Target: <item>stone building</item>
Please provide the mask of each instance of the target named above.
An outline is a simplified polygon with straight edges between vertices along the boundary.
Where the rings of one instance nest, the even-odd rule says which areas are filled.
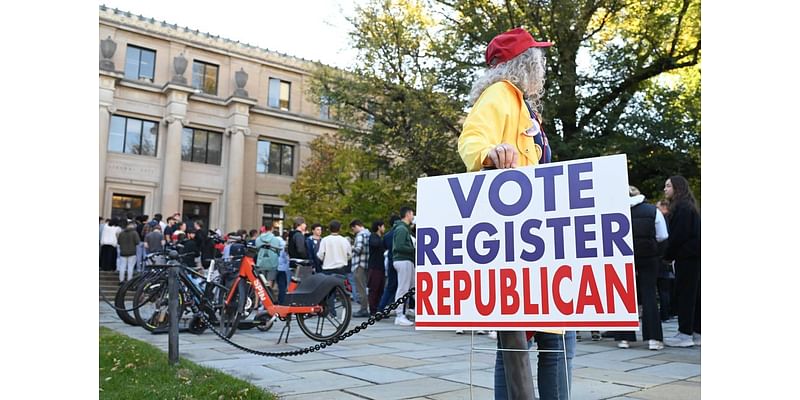
[[[277,196],[288,192],[305,159],[310,156],[309,142],[320,135],[334,133],[338,126],[329,119],[327,107],[308,94],[309,78],[315,63],[208,34],[101,6],[99,12],[100,61],[99,66],[99,215],[106,217],[132,212],[136,215],[161,213],[165,217],[179,211],[188,220],[200,219],[213,229],[221,228],[226,232],[241,228],[250,229],[263,225],[283,228],[285,202]]]

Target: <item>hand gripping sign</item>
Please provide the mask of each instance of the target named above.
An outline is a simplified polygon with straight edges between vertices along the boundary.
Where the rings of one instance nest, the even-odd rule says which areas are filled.
[[[638,319],[626,158],[624,154],[536,166],[423,178],[418,179],[417,199],[416,300],[416,329],[426,330],[481,329],[508,330],[601,330],[638,330]]]

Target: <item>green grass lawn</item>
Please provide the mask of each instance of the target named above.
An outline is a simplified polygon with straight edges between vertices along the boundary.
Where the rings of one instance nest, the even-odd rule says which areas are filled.
[[[174,366],[168,365],[168,354],[147,343],[124,336],[104,327],[100,327],[99,349],[100,353],[100,399],[211,399],[216,400],[239,399],[278,399],[275,395],[244,381],[209,368],[199,366],[183,358]]]

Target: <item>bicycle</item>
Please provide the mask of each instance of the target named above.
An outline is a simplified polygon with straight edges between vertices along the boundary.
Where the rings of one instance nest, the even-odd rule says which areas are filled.
[[[219,274],[216,273],[214,260],[211,264],[205,276],[180,262],[184,257],[191,256],[172,251],[167,254],[168,260],[167,264],[154,265],[160,271],[147,279],[143,279],[137,289],[134,298],[134,312],[135,320],[145,329],[152,332],[163,331],[169,327],[169,292],[167,271],[165,267],[180,266],[177,278],[179,296],[178,299],[181,315],[190,313],[191,306],[196,303],[199,307],[199,311],[205,314],[207,319],[213,323],[219,321],[218,314],[222,309],[223,302],[229,290],[220,281]],[[199,316],[194,314],[188,324],[188,330],[193,333],[200,334],[206,329]],[[225,325],[219,326],[223,332],[228,333]]]
[[[287,343],[289,334],[292,316],[296,316],[301,331],[310,339],[321,342],[338,336],[345,331],[351,318],[351,303],[345,287],[346,277],[339,275],[316,274],[307,277],[292,287],[291,292],[287,292],[285,305],[276,304],[272,292],[265,287],[266,280],[262,274],[255,274],[254,259],[259,249],[254,246],[247,246],[246,253],[241,260],[238,276],[234,280],[227,295],[220,317],[220,324],[229,327],[230,331],[235,331],[245,312],[244,308],[250,291],[254,291],[269,318],[265,323],[268,330],[277,319],[287,322],[277,342],[280,342],[285,330]],[[275,252],[268,244],[260,247]]]

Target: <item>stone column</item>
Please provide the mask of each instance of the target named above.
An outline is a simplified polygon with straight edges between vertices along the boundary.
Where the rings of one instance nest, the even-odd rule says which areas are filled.
[[[244,160],[245,136],[249,135],[249,128],[238,126],[227,128],[226,134],[230,135],[230,142],[228,156],[228,167],[227,184],[225,190],[225,202],[226,206],[225,219],[225,228],[226,232],[231,232],[243,228],[242,223],[242,217]]]
[[[114,106],[115,88],[116,80],[122,76],[121,74],[107,71],[102,71],[100,75],[99,110],[99,209],[99,215],[106,217],[110,217],[110,215],[104,215],[105,186],[106,170],[106,164],[108,148],[108,140],[110,124],[110,117],[116,110]]]
[[[188,124],[186,117],[186,113],[188,102],[188,95],[192,92],[192,88],[169,84],[165,88],[167,99],[166,115],[163,122],[167,124],[166,144],[163,153],[163,162],[161,188],[161,213],[166,216],[176,212],[181,212],[180,203],[181,165],[181,141],[183,127]]]

